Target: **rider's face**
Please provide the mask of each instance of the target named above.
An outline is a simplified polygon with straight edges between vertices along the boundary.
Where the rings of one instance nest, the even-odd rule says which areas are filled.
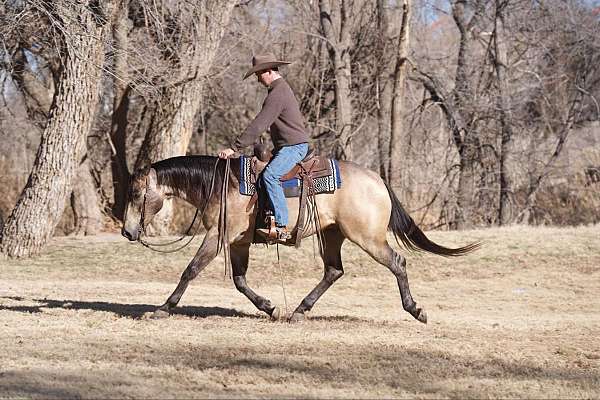
[[[269,86],[270,82],[270,70],[268,70],[266,71],[258,72],[255,74],[257,77],[258,82],[265,86]]]

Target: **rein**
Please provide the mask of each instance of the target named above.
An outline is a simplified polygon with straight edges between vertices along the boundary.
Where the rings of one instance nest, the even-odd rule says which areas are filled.
[[[170,242],[156,243],[151,243],[147,242],[142,239],[142,233],[145,233],[145,212],[148,189],[148,177],[146,177],[146,187],[144,195],[144,199],[140,216],[138,242],[147,248],[160,253],[174,253],[188,246],[195,237],[198,230],[198,226],[188,241],[179,247],[174,249],[165,250],[154,248],[159,247],[168,246],[176,243],[184,239],[187,234],[189,233],[195,222],[198,215],[199,209],[197,208],[192,222],[184,234],[179,238]],[[203,206],[201,214],[201,218],[203,217],[208,205],[209,201],[213,194],[217,167],[219,159],[217,159],[214,167],[209,194]]]
[[[217,255],[224,248],[224,276],[228,275],[232,278],[232,269],[229,244],[229,235],[227,221],[227,201],[229,185],[230,165],[230,160],[228,157],[226,160],[223,182],[221,190],[220,199],[219,221],[218,228],[218,236]]]

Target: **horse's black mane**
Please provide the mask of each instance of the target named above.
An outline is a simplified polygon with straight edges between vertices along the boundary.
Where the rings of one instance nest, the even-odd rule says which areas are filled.
[[[215,173],[213,195],[220,192],[223,182],[226,160],[213,156],[195,155],[193,156],[182,156],[165,159],[152,164],[152,168],[157,172],[157,183],[162,186],[166,186],[171,188],[175,196],[185,193],[189,195],[196,193],[200,199],[207,200],[211,190],[211,184]],[[228,181],[230,186],[238,185],[240,173],[239,160],[233,158],[230,162],[231,173],[236,179]],[[217,168],[214,167],[218,161]]]

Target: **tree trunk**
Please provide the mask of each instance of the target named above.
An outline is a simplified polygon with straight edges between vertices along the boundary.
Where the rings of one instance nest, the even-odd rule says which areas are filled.
[[[110,27],[105,16],[106,6],[92,9],[82,2],[55,2],[53,6],[60,20],[70,21],[60,28],[67,46],[64,46],[63,66],[60,82],[52,107],[48,123],[42,135],[35,162],[27,183],[14,209],[6,222],[0,238],[0,251],[10,257],[32,256],[38,254],[50,238],[61,217],[67,198],[71,192],[72,185],[85,144],[85,139],[91,126],[97,102],[101,70],[104,59],[104,42]]]
[[[467,135],[465,140],[459,150],[459,180],[457,190],[456,206],[454,220],[450,225],[452,229],[467,229],[472,228],[476,209],[476,183],[478,175],[477,160],[478,146],[477,142],[473,139],[473,135]]]
[[[113,25],[112,33],[114,48],[114,95],[111,134],[112,149],[111,156],[111,167],[113,183],[113,202],[112,213],[118,219],[122,221],[126,204],[126,193],[129,181],[129,172],[127,164],[126,144],[129,104],[129,92],[130,88],[128,84],[129,79],[127,69],[128,35],[129,30],[128,17],[128,0],[122,0]]]
[[[337,159],[353,159],[352,130],[353,108],[351,98],[351,65],[350,52],[352,44],[350,32],[351,14],[350,5],[347,0],[319,0],[320,21],[324,36],[326,38],[330,61],[333,65],[335,80],[336,126],[336,142],[333,154]],[[335,12],[332,12],[331,2],[335,5]]]
[[[477,179],[479,175],[479,141],[477,135],[476,128],[473,123],[473,115],[469,115],[469,101],[474,100],[475,84],[474,63],[475,57],[476,35],[473,28],[478,24],[477,19],[482,17],[476,11],[471,17],[467,18],[468,13],[465,9],[465,2],[457,0],[452,5],[452,14],[460,34],[455,81],[455,86],[452,99],[454,108],[464,114],[461,119],[467,123],[460,132],[463,137],[454,137],[460,159],[459,179],[457,193],[454,221],[451,226],[457,229],[467,229],[473,227],[477,204]]]
[[[167,158],[186,154],[193,132],[195,117],[200,107],[204,81],[211,65],[228,22],[235,0],[213,0],[204,2],[195,7],[201,7],[197,26],[193,27],[194,35],[189,42],[185,44],[180,54],[179,82],[163,89],[151,126],[146,136],[136,163],[136,169],[154,162]],[[166,201],[163,205],[163,209],[157,214],[153,222],[153,234],[170,234],[170,222],[172,218],[172,205],[170,201]]]
[[[499,114],[501,129],[501,141],[499,163],[500,161],[500,191],[498,213],[498,220],[500,225],[505,225],[511,222],[512,217],[511,212],[510,194],[512,190],[508,166],[508,157],[513,134],[510,105],[510,98],[508,94],[507,70],[508,62],[507,40],[508,36],[506,31],[504,10],[505,4],[500,4],[496,3],[496,16],[495,20],[496,26],[494,38],[495,50],[495,64],[498,92],[496,101]]]
[[[202,83],[198,81],[191,81],[177,86],[164,89],[157,104],[155,104],[155,109],[150,128],[146,135],[136,163],[136,169],[157,161],[174,156],[185,155],[192,134],[194,119],[199,107],[199,99],[202,93]]]
[[[378,161],[380,175],[385,181],[389,183],[389,162],[388,157],[390,145],[391,117],[392,91],[393,87],[391,83],[394,70],[394,65],[390,50],[394,48],[393,44],[393,39],[396,32],[397,20],[394,16],[386,0],[377,0],[377,23],[379,35],[382,40],[379,43],[378,55],[383,62],[380,63],[377,79],[377,105],[378,133],[377,137],[378,145]]]
[[[388,169],[389,167],[389,157],[388,157],[390,145],[391,117],[391,95],[392,91],[391,87],[382,76],[377,76],[378,96],[378,108],[377,112],[378,124],[378,133],[377,137],[378,147],[378,158],[379,174],[385,181],[389,183]]]
[[[410,143],[409,133],[403,127],[404,90],[406,85],[406,81],[410,43],[411,0],[404,0],[402,12],[402,23],[397,48],[396,68],[395,66],[391,118],[391,128],[389,154],[389,166],[388,173],[390,185],[401,189],[402,197],[408,200],[410,193],[410,184],[409,180],[410,174],[408,170],[409,165],[406,161],[410,153],[409,149]]]
[[[94,235],[100,233],[103,227],[103,216],[99,206],[100,202],[95,182],[91,174],[89,161],[87,159],[79,165],[76,178],[78,185],[74,185],[71,197],[71,204],[74,216],[74,235]]]

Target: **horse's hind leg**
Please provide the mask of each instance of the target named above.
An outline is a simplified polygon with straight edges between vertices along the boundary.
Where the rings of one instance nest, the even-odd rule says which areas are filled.
[[[177,305],[185,291],[190,281],[194,279],[217,255],[218,236],[216,229],[210,229],[206,234],[202,244],[200,248],[183,273],[179,283],[174,291],[164,304],[157,309],[154,313],[154,317],[158,318],[169,315],[170,311]]]
[[[411,295],[408,280],[406,269],[406,259],[401,255],[393,251],[386,243],[386,246],[392,251],[392,259],[391,266],[388,267],[396,277],[402,300],[403,308],[419,321],[423,323],[427,323],[427,314],[423,308],[418,308]]]
[[[324,266],[324,275],[322,279],[317,285],[302,301],[290,317],[291,322],[299,321],[303,319],[306,311],[310,311],[319,298],[327,291],[332,284],[342,276],[344,272],[341,259],[341,247],[345,238],[337,226],[330,227],[323,232],[324,240],[324,252],[323,256]]]
[[[411,295],[408,280],[406,269],[406,261],[404,257],[394,251],[385,240],[379,242],[369,241],[366,243],[357,242],[357,244],[370,254],[373,258],[381,264],[386,266],[396,277],[401,297],[404,310],[410,313],[414,318],[423,323],[427,323],[427,316],[424,309],[418,308]]]
[[[256,294],[247,284],[246,277],[245,277],[248,265],[249,251],[249,244],[242,244],[230,246],[233,277],[234,283],[238,291],[242,293],[260,310],[275,318],[274,312],[275,308],[268,299]]]

